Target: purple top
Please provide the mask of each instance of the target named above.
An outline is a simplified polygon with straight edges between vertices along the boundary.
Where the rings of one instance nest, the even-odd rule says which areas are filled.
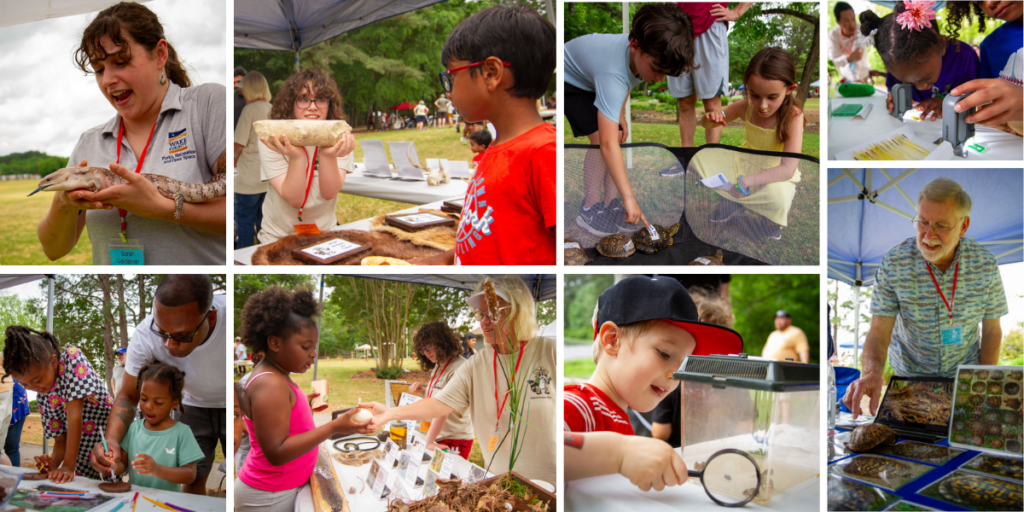
[[[913,102],[920,102],[931,98],[936,95],[943,96],[947,95],[952,89],[961,84],[974,79],[978,77],[979,57],[968,43],[960,42],[958,51],[956,40],[948,39],[945,53],[942,58],[942,66],[938,79],[929,90],[922,91],[915,88],[913,92]],[[891,91],[894,85],[902,83],[891,74],[887,72],[886,77],[887,90]]]

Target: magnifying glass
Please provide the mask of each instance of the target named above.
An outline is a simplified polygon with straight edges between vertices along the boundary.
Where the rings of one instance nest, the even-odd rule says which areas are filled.
[[[688,470],[689,477],[699,477],[708,497],[717,504],[724,507],[742,507],[754,499],[761,484],[761,475],[757,463],[746,452],[735,449],[724,449],[713,454],[706,462],[701,470]]]

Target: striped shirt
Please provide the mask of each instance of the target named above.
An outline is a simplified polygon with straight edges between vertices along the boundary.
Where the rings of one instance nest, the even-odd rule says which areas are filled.
[[[608,431],[615,432],[626,435],[634,435],[634,431],[624,411],[602,391],[596,387],[588,384],[564,385],[564,430],[571,432],[585,432]]]
[[[959,364],[979,364],[981,332],[979,325],[983,319],[995,319],[1008,314],[1007,303],[996,259],[992,253],[970,238],[961,238],[951,265],[944,273],[924,259],[916,245],[916,238],[908,238],[885,255],[876,273],[876,283],[873,288],[871,315],[896,318],[888,354],[888,360],[898,376],[932,376],[953,377]],[[950,327],[950,314],[929,273],[929,265],[947,301],[952,300],[954,276],[957,273],[956,294],[953,304],[953,324],[962,327],[961,343],[943,345],[941,330]]]

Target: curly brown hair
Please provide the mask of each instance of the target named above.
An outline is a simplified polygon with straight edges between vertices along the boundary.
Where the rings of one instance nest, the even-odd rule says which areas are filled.
[[[143,366],[139,372],[136,389],[140,391],[144,381],[151,380],[167,385],[171,398],[178,401],[180,406],[183,398],[183,393],[185,374],[186,373],[177,368],[160,362],[155,362]]]
[[[460,357],[462,352],[462,345],[459,338],[445,322],[432,322],[423,325],[414,336],[413,347],[416,357],[423,370],[432,370],[436,365],[422,354],[422,350],[429,346],[433,346],[439,362],[448,361],[456,357]]]
[[[316,325],[312,317],[318,315],[319,307],[311,288],[301,288],[293,292],[275,286],[255,294],[248,298],[243,308],[241,336],[242,342],[252,353],[261,351],[265,354],[269,353],[268,338],[273,335],[283,339],[303,328]]]
[[[973,21],[973,17],[977,16],[979,33],[984,33],[986,30],[986,22],[987,18],[978,1],[961,2],[963,1],[946,2],[946,30],[949,36],[953,39],[959,39],[959,32],[965,18],[969,23]]]
[[[336,83],[327,73],[319,69],[306,69],[293,74],[287,79],[278,92],[270,113],[270,119],[277,120],[294,119],[294,105],[297,99],[312,94],[318,99],[323,98],[329,99],[330,103],[327,110],[327,120],[344,120],[345,116],[342,107],[342,96]],[[308,90],[308,84],[312,83],[312,91]]]

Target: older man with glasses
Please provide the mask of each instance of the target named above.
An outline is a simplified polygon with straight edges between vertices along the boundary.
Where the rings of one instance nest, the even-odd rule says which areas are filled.
[[[953,377],[960,364],[997,365],[1001,342],[1000,317],[1008,313],[1007,303],[996,259],[992,253],[970,238],[963,238],[970,224],[971,199],[958,183],[948,178],[938,178],[925,185],[918,196],[917,215],[912,221],[918,236],[904,241],[886,254],[877,270],[871,305],[872,321],[864,346],[862,376],[850,385],[843,401],[855,416],[877,410],[883,384],[883,371],[887,358],[898,376],[932,376]],[[862,411],[861,402],[864,395],[870,396],[870,411]]]
[[[211,469],[218,440],[226,453],[226,316],[226,295],[213,295],[211,277],[200,274],[166,275],[157,287],[153,302],[153,312],[137,325],[129,345],[123,384],[115,397],[105,433],[108,447],[118,447],[135,416],[141,394],[136,386],[139,372],[143,366],[157,361],[176,367],[185,373],[181,421],[191,429],[205,456],[197,466],[196,481],[181,487],[183,492],[205,495],[207,478]],[[108,474],[117,461],[118,450],[108,453],[101,442],[92,447],[93,466],[102,474]]]

